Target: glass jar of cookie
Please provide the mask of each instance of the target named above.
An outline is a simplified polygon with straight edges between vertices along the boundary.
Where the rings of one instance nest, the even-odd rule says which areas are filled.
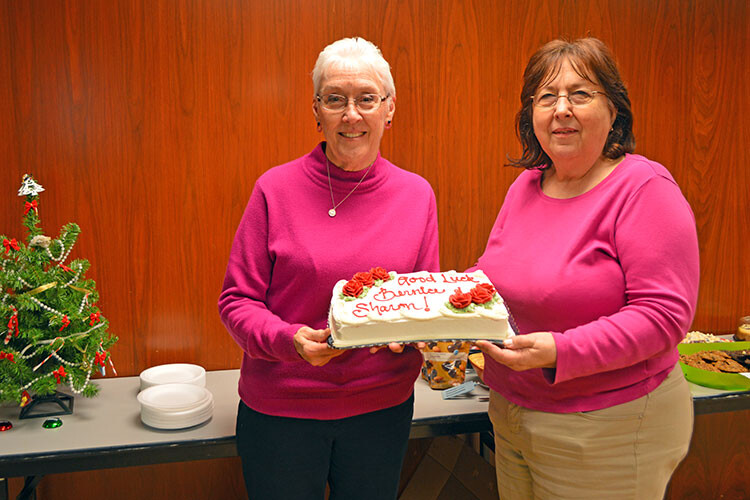
[[[745,316],[739,319],[737,330],[735,334],[735,339],[739,341],[750,341],[750,316]]]

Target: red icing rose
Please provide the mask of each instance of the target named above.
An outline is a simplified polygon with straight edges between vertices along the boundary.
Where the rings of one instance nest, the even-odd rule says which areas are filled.
[[[460,288],[457,288],[454,294],[449,297],[449,302],[457,309],[463,309],[469,306],[472,302],[472,295],[469,293],[463,293]]]
[[[496,290],[495,288],[492,284],[488,283],[481,283],[476,286],[486,289],[490,294],[490,296],[494,296],[495,292],[496,294]]]
[[[486,288],[481,285],[479,285],[470,290],[470,294],[473,302],[477,304],[483,304],[488,302],[493,298],[493,294],[489,292]]]
[[[347,296],[353,297],[357,297],[361,294],[363,290],[363,286],[361,282],[355,279],[352,279],[343,286],[342,293]]]
[[[359,272],[354,275],[352,279],[360,282],[364,286],[372,287],[374,283],[373,275],[369,272]]]
[[[379,280],[386,281],[390,279],[389,273],[384,268],[380,267],[373,267],[369,272],[375,280]]]

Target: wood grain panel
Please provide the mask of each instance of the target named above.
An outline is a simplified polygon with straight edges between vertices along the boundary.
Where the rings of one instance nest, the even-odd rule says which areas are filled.
[[[248,498],[241,472],[241,463],[238,457],[208,460],[104,470],[79,472],[44,478],[37,488],[37,497],[41,500],[59,498],[69,498],[79,500],[101,500],[105,498],[113,500],[127,500],[151,498],[160,499],[200,500],[204,499],[239,500]]]
[[[747,423],[750,416],[750,411],[736,412],[696,416],[693,436],[688,454],[674,474],[664,500],[704,500],[708,499],[739,500],[746,500],[750,491],[750,478],[744,472],[750,464],[750,442],[742,437],[746,434]]]
[[[254,183],[266,169],[309,152],[320,139],[311,112],[311,70],[320,49],[339,37],[361,35],[379,45],[392,66],[397,88],[397,108],[393,128],[385,134],[381,152],[392,161],[427,178],[437,192],[443,269],[465,269],[480,255],[505,194],[519,171],[502,165],[520,152],[513,130],[523,69],[531,52],[553,37],[598,36],[614,50],[633,102],[638,152],[663,163],[674,175],[695,212],[701,251],[701,288],[694,328],[715,332],[731,332],[739,315],[750,313],[750,255],[745,244],[750,224],[749,86],[746,67],[750,67],[750,4],[743,0],[602,1],[384,0],[351,3],[341,0],[256,0],[168,1],[0,0],[0,232],[21,236],[21,199],[15,195],[23,173],[32,172],[44,186],[41,214],[45,228],[54,236],[65,222],[76,221],[83,230],[73,255],[89,259],[102,298],[100,304],[120,341],[112,351],[120,375],[133,375],[154,364],[179,361],[200,363],[209,369],[239,367],[240,352],[217,319],[216,302],[234,232]],[[132,476],[130,470],[57,476],[46,478],[43,498],[66,498],[85,483],[127,491]],[[209,465],[202,480],[189,465],[167,467],[185,484],[214,481],[220,472]],[[709,428],[696,428],[697,443],[710,438]]]

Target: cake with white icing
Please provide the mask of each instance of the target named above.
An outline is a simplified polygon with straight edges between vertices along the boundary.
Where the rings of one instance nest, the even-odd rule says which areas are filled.
[[[350,280],[341,280],[334,286],[328,319],[331,335],[329,342],[335,348],[359,347],[386,344],[392,342],[404,343],[445,340],[483,340],[499,341],[513,335],[509,322],[509,315],[502,299],[483,272],[461,273],[454,271],[436,273],[422,272],[399,274],[376,267],[367,272],[356,273]]]

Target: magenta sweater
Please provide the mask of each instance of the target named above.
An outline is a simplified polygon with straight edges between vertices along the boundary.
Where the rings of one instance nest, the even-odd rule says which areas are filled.
[[[336,282],[377,266],[401,273],[423,270],[439,271],[436,202],[431,186],[422,178],[395,166],[379,155],[364,181],[339,207],[335,219],[328,216],[331,201],[322,142],[310,154],[265,172],[257,181],[235,236],[219,301],[219,311],[224,324],[244,353],[239,384],[239,395],[250,408],[265,414],[312,419],[333,419],[347,417],[394,406],[403,402],[410,396],[421,365],[421,353],[410,347],[398,355],[385,348],[373,355],[366,349],[351,349],[322,367],[311,366],[299,356],[293,344],[293,336],[300,327],[325,328],[332,290]],[[329,173],[336,202],[342,200],[360,180],[364,172],[346,172],[332,165]]]
[[[594,410],[630,401],[649,393],[660,384],[678,360],[676,347],[693,321],[699,282],[699,253],[693,213],[669,172],[661,165],[638,155],[627,155],[614,171],[591,191],[570,199],[552,199],[541,191],[541,170],[524,170],[509,189],[477,268],[484,270],[506,300],[521,332],[552,331],[558,351],[557,368],[515,372],[489,358],[486,363],[485,381],[512,402],[528,408],[559,413]]]

